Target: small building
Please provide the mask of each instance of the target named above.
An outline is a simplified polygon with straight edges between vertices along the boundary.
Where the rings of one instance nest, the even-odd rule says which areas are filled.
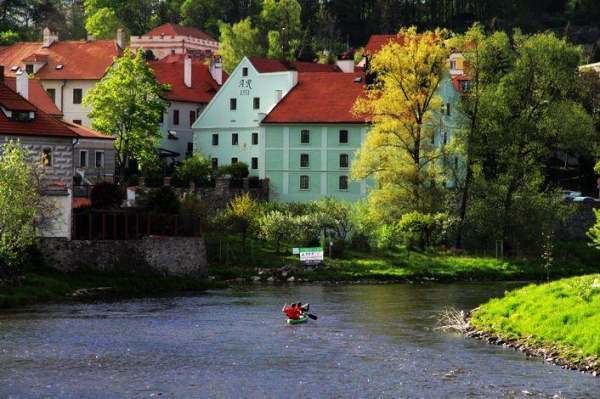
[[[88,116],[89,111],[82,103],[85,96],[105,74],[107,69],[112,65],[114,57],[121,55],[124,43],[123,33],[120,29],[117,34],[117,40],[94,40],[90,36],[89,40],[73,41],[60,41],[58,35],[47,28],[43,30],[43,42],[19,42],[5,48],[0,54],[0,65],[5,65],[5,73],[9,76],[15,76],[20,72],[24,72],[35,77],[41,84],[63,116],[65,120],[85,126],[90,127],[92,122]]]
[[[192,27],[186,27],[171,23],[166,23],[151,30],[142,36],[130,36],[130,48],[136,50],[141,48],[153,55],[157,59],[162,59],[170,55],[191,55],[202,58],[210,58],[219,50],[219,42],[206,33]]]
[[[74,176],[80,176],[82,185],[92,185],[101,181],[113,182],[116,166],[116,153],[114,145],[114,138],[86,127],[69,122],[64,122],[69,128],[77,134],[78,138],[74,150]]]
[[[174,160],[181,161],[188,155],[193,153],[193,133],[192,126],[199,115],[216,94],[227,77],[218,58],[211,58],[210,65],[200,59],[181,54],[167,56],[159,61],[148,61],[159,83],[170,85],[170,89],[165,94],[165,98],[169,103],[168,109],[162,119],[161,128],[163,135],[160,146],[161,153],[169,154]]]

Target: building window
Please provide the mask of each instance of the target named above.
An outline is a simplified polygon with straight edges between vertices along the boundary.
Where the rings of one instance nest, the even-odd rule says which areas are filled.
[[[309,188],[309,176],[305,175],[301,175],[303,176],[300,176],[300,190],[308,190]]]
[[[302,144],[306,144],[310,143],[310,131],[308,130],[302,130],[301,133],[301,142]]]
[[[451,115],[451,105],[452,104],[448,103],[446,105],[446,115],[449,116]]]
[[[232,133],[232,145],[238,145],[238,133]]]
[[[82,125],[82,120],[73,120],[73,123],[78,125]]]
[[[48,147],[43,149],[42,164],[46,167],[52,167],[53,163],[52,149]]]
[[[237,99],[233,98],[231,98],[230,101],[230,110],[236,110],[237,108]]]
[[[193,154],[193,142],[188,142],[187,145],[187,149],[186,156],[192,156]]]
[[[179,110],[174,110],[173,113],[173,125],[179,125]]]
[[[309,154],[301,154],[300,157],[300,167],[306,168],[309,167]]]
[[[196,113],[193,109],[192,111],[189,111],[189,122],[191,128],[196,119]]]
[[[258,133],[252,133],[252,145],[258,145]]]
[[[29,75],[34,73],[34,65],[32,64],[26,64],[26,73],[29,74]]]
[[[211,161],[211,166],[213,170],[216,170],[218,167],[218,158],[212,158]]]
[[[86,168],[88,165],[88,151],[86,150],[80,150],[80,163],[79,163],[81,168]]]
[[[254,97],[253,100],[253,109],[257,110],[260,109],[260,98],[258,97]]]
[[[104,166],[104,152],[102,151],[96,151],[95,154],[95,167],[98,168],[103,168]]]
[[[219,135],[217,134],[212,134],[212,145],[215,146],[219,145]]]
[[[342,168],[348,168],[349,160],[348,154],[340,154],[339,159],[339,167]]]
[[[52,99],[53,103],[56,103],[56,89],[52,88],[48,88],[46,91],[49,97]]]
[[[258,158],[256,157],[252,157],[251,160],[251,168],[255,170],[258,169]]]
[[[456,62],[455,60],[451,60],[450,63],[450,69],[455,70],[456,68]]]
[[[243,67],[242,70],[242,76],[244,77],[248,76],[248,69],[247,67]]]
[[[345,144],[343,143],[348,143],[348,131],[346,130],[340,130],[339,133],[339,143]]]
[[[236,157],[232,157],[231,160],[231,164],[235,164],[238,163],[238,158]]]
[[[347,190],[348,188],[348,177],[346,176],[339,176],[339,190]]]
[[[73,104],[81,104],[82,102],[83,94],[83,90],[80,88],[77,88],[73,89]]]

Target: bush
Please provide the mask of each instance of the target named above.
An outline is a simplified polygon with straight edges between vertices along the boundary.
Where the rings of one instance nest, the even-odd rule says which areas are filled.
[[[240,234],[244,253],[246,249],[246,241],[247,237],[256,227],[260,211],[260,208],[258,204],[247,192],[234,198],[228,205],[223,214],[225,221],[230,229],[234,232]]]
[[[197,196],[193,194],[189,194],[185,196],[181,202],[180,210],[180,214],[186,219],[193,218],[197,218],[203,230],[207,230],[210,223],[211,213],[208,204]]]
[[[90,197],[93,208],[114,208],[119,207],[124,199],[124,194],[122,188],[115,184],[108,182],[99,182],[92,187]]]
[[[402,244],[403,240],[403,235],[399,228],[398,224],[382,224],[376,231],[376,239],[378,248],[384,250],[390,250],[395,249]]]
[[[434,216],[430,214],[425,214],[415,211],[404,214],[398,224],[398,228],[402,235],[407,248],[418,248],[423,250],[431,245],[431,239],[436,223]]]
[[[177,194],[171,187],[164,186],[157,189],[150,190],[141,201],[141,206],[147,210],[159,213],[169,213],[173,214],[178,212],[180,208],[180,200]]]
[[[259,218],[258,223],[259,237],[266,240],[272,244],[275,248],[276,253],[280,253],[280,244],[290,237],[293,233],[294,225],[293,227],[292,217],[289,213],[276,210],[272,210]]]
[[[363,252],[370,252],[371,249],[369,237],[365,234],[361,232],[359,232],[352,235],[351,240],[351,248],[356,251]]]
[[[178,181],[183,185],[187,186],[191,181],[197,186],[206,186],[211,176],[211,169],[209,161],[199,154],[194,154],[193,156],[189,157],[176,167],[174,177]]]
[[[243,162],[239,162],[228,165],[224,165],[219,168],[217,172],[218,176],[230,175],[234,179],[240,179],[248,177],[249,173],[248,165]]]
[[[346,240],[341,239],[337,239],[332,242],[334,243],[333,244],[331,250],[331,257],[334,258],[341,258],[345,252],[347,244]]]

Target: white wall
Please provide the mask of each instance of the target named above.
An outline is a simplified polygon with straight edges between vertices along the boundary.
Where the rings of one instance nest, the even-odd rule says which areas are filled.
[[[63,112],[64,119],[69,121],[82,120],[82,126],[91,127],[91,121],[88,115],[90,110],[81,104],[73,104],[73,89],[80,88],[83,90],[83,97],[85,97],[98,81],[94,80],[42,80],[41,82],[45,90],[49,88],[54,88],[56,92],[55,101],[56,106]]]
[[[62,238],[71,239],[72,209],[72,193],[70,189],[67,195],[54,194],[50,194],[43,196],[53,205],[54,211],[53,216],[44,227],[39,229],[38,234],[39,237],[50,238]]]

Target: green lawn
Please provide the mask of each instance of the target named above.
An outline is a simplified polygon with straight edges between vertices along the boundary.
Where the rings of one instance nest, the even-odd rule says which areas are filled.
[[[186,277],[175,277],[145,276],[120,273],[104,273],[89,271],[85,271],[73,273],[62,273],[54,271],[46,270],[26,273],[20,285],[10,288],[0,288],[0,308],[12,307],[42,302],[57,301],[68,299],[70,294],[79,289],[85,288],[112,287],[109,296],[137,297],[153,296],[170,293],[185,291],[197,291],[220,285],[205,280]]]
[[[544,280],[546,275],[539,258],[499,260],[491,257],[468,255],[455,255],[450,253],[394,251],[382,251],[374,250],[368,253],[347,251],[342,259],[334,259],[326,258],[324,267],[309,273],[297,272],[294,276],[317,281],[388,280],[399,280],[432,278],[443,281],[476,280],[480,281],[507,280]],[[211,256],[209,247],[210,268],[209,273],[220,279],[247,278],[256,274],[256,268],[276,268],[285,265],[300,266],[298,256],[275,254],[273,250],[255,241],[244,256],[234,239],[227,244],[236,250],[229,250],[228,255],[223,255],[224,251],[221,247],[221,256]],[[550,272],[552,279],[569,276],[600,272],[600,251],[590,247],[584,242],[563,242],[556,245],[555,262]]]
[[[561,356],[571,360],[581,360],[591,356],[600,357],[600,273],[584,276],[564,279],[541,285],[532,285],[507,293],[504,298],[494,299],[483,305],[474,312],[471,321],[474,327],[500,336],[504,338],[523,339],[530,337],[528,341],[543,347],[552,347],[556,346]]]

